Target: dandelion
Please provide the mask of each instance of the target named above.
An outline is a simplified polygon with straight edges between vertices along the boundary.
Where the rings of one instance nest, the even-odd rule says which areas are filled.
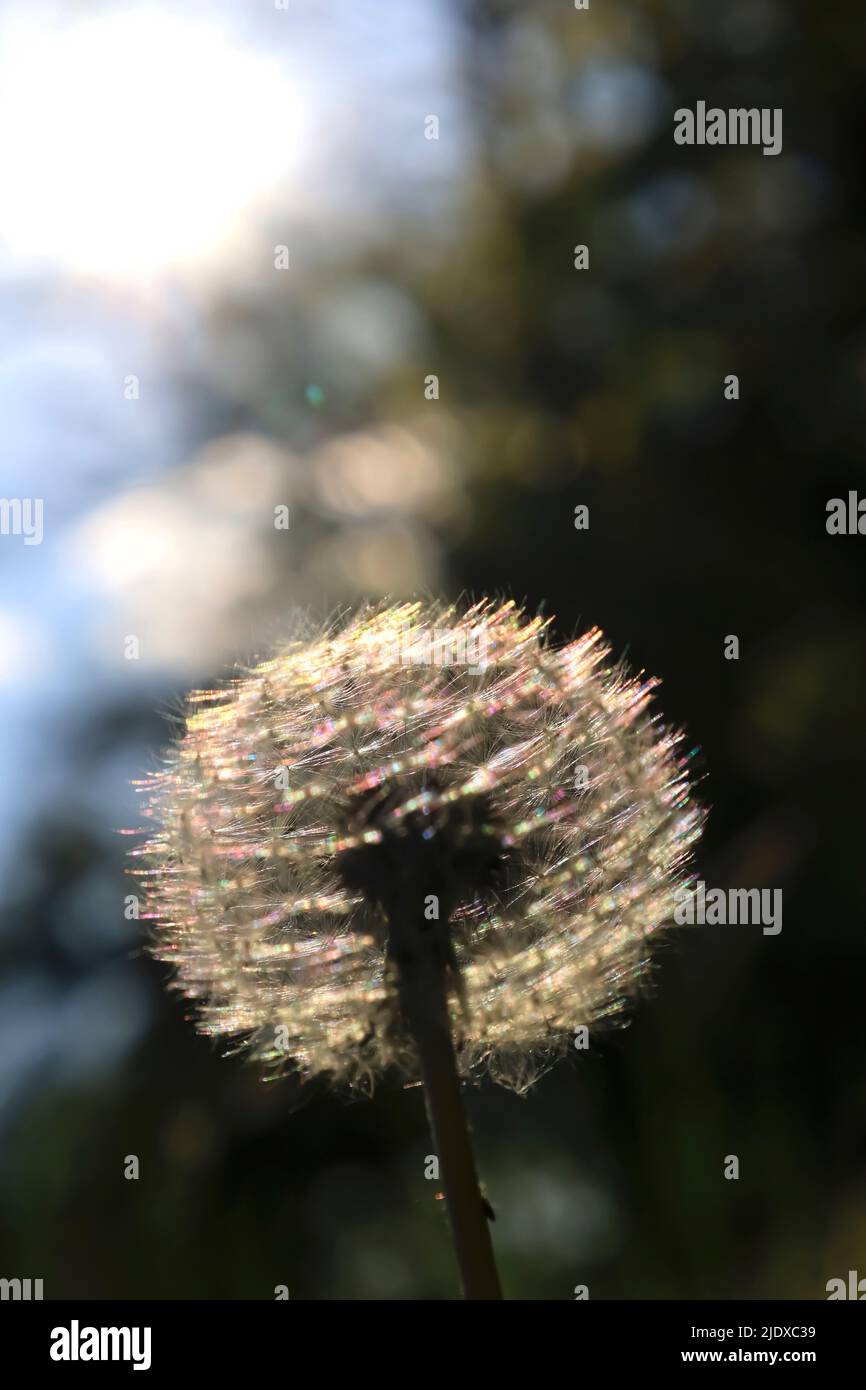
[[[141,850],[157,957],[173,966],[177,986],[195,1003],[201,1031],[245,1049],[273,1076],[289,1069],[368,1087],[390,1065],[423,1079],[467,1296],[498,1296],[487,1223],[462,1114],[458,1079],[483,1072],[520,1091],[569,1046],[577,1028],[614,1016],[647,972],[650,940],[671,918],[703,817],[692,800],[680,739],[650,708],[654,681],[634,678],[611,658],[598,629],[558,649],[548,641],[547,623],[508,604],[483,602],[465,611],[419,602],[366,609],[242,674],[222,688],[190,695],[185,731],[145,790],[155,833]]]

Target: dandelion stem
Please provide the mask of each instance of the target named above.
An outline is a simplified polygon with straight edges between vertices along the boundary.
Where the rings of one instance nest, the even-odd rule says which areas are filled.
[[[495,1264],[486,1210],[479,1186],[464,1107],[462,1102],[447,1001],[447,967],[431,940],[428,949],[408,953],[398,961],[398,987],[405,1020],[417,1048],[429,1121],[437,1153],[464,1296],[473,1300],[499,1300],[502,1296]]]

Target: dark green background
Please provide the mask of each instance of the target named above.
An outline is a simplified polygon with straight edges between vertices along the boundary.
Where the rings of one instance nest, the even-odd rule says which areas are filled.
[[[631,663],[663,677],[660,708],[688,730],[710,815],[698,869],[710,885],[782,887],[785,925],[777,938],[750,927],[705,927],[674,935],[659,956],[655,988],[635,1004],[628,1028],[610,1032],[546,1076],[525,1100],[485,1083],[468,1095],[505,1289],[511,1297],[566,1299],[584,1282],[593,1298],[823,1297],[827,1279],[866,1269],[866,1040],[864,1036],[864,538],[826,535],[826,500],[866,486],[863,456],[864,319],[863,152],[866,133],[862,4],[756,6],[770,37],[750,40],[748,7],[654,3],[591,16],[616,62],[618,37],[636,12],[651,38],[643,64],[663,85],[665,107],[650,139],[575,163],[540,183],[505,176],[498,155],[503,129],[521,130],[521,99],[503,76],[502,50],[526,6],[473,5],[460,75],[477,118],[476,193],[457,211],[462,235],[441,257],[413,258],[395,212],[394,235],[360,263],[350,253],[308,287],[303,310],[271,295],[216,303],[210,332],[241,325],[265,346],[276,383],[253,408],[202,395],[203,438],[230,427],[257,430],[291,446],[417,411],[424,375],[439,374],[442,406],[460,424],[457,463],[471,505],[437,534],[448,594],[504,592],[555,614],[560,636],[597,622]],[[107,885],[103,911],[121,915],[124,842],[58,807],[32,837],[40,872],[6,915],[2,965],[9,978],[39,970],[59,985],[117,966],[142,977],[150,1015],[142,1041],[122,1066],[31,1086],[6,1119],[0,1151],[0,1273],[44,1278],[47,1297],[270,1298],[281,1283],[297,1298],[453,1297],[456,1285],[442,1206],[422,1172],[429,1144],[420,1092],[389,1079],[371,1100],[348,1101],[319,1086],[264,1085],[243,1061],[224,1059],[185,1022],[182,1001],[162,991],[163,968],[121,946],[73,950],[64,929],[71,900],[92,884]],[[362,391],[343,394],[307,346],[321,287],[373,276],[410,296],[425,325],[426,349]],[[696,102],[783,107],[784,153],[774,160],[753,149],[681,149],[672,144],[673,109]],[[133,738],[145,767],[168,733],[151,700],[120,700],[81,727],[81,764]],[[565,2],[528,8],[567,57],[583,39]],[[321,383],[326,402],[303,416],[306,383]],[[590,245],[590,271],[573,270],[572,247]],[[590,505],[590,531],[574,531],[573,508]],[[723,400],[723,377],[739,375],[740,401]],[[122,1178],[125,1154],[139,1155],[140,1181]],[[740,636],[740,661],[723,659],[725,635]],[[723,1179],[725,1155],[739,1155],[740,1180]],[[531,131],[522,168],[534,165]]]

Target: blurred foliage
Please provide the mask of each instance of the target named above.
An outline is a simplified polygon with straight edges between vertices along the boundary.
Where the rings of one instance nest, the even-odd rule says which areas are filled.
[[[555,613],[560,634],[597,622],[632,663],[662,676],[664,714],[688,726],[712,810],[700,870],[710,884],[784,887],[784,931],[776,938],[749,927],[699,928],[662,949],[655,986],[625,1029],[597,1039],[520,1100],[485,1084],[468,1096],[508,1295],[568,1299],[579,1282],[595,1297],[823,1297],[826,1281],[866,1262],[866,1065],[861,988],[866,965],[862,856],[866,655],[862,540],[825,534],[826,499],[866,485],[863,460],[864,289],[861,158],[866,129],[862,6],[659,0],[645,5],[471,4],[460,73],[476,128],[458,201],[426,230],[395,206],[390,234],[346,263],[324,265],[291,302],[267,286],[213,305],[210,333],[228,352],[225,387],[201,407],[210,432],[254,431],[300,453],[390,428],[426,445],[405,479],[434,478],[420,493],[424,532],[407,529],[363,483],[357,531],[334,534],[312,575],[326,604],[346,587],[328,579],[366,535],[380,556],[404,536],[407,586],[415,574],[451,593],[504,591]],[[422,1177],[428,1145],[420,1092],[394,1081],[363,1103],[286,1083],[272,1087],[195,1036],[157,967],[138,954],[130,965],[148,1022],[117,1064],[37,1081],[7,1109],[0,1153],[0,1268],[44,1279],[47,1296],[266,1298],[283,1282],[297,1298],[453,1297],[455,1281],[436,1184]],[[65,985],[128,960],[132,933],[75,946],[69,905],[107,878],[111,904],[122,902],[121,844],[78,822],[71,807],[33,835],[41,871],[5,912],[7,975]],[[702,97],[708,104],[782,107],[785,151],[774,160],[753,149],[681,149],[672,144],[671,111]],[[377,371],[336,376],[323,326],[335,307],[360,295],[380,311],[376,334],[403,323],[405,345]],[[165,733],[142,700],[112,710],[90,737],[158,746]],[[255,348],[242,389],[231,369],[230,342]],[[726,373],[740,375],[740,402],[722,399]],[[740,661],[722,659],[725,634],[741,636]],[[724,1155],[740,1155],[740,1181],[724,1181]],[[139,1155],[141,1180],[123,1180],[124,1155]],[[590,505],[590,531],[573,530],[576,504]],[[590,271],[573,269],[575,244],[590,246]],[[424,401],[423,379],[438,374],[440,401]],[[293,479],[302,515],[310,473]],[[346,571],[363,589],[363,563]]]

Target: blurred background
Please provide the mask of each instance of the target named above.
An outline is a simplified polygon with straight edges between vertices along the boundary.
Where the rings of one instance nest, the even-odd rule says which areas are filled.
[[[486,1083],[468,1094],[507,1295],[566,1300],[584,1283],[592,1298],[825,1297],[826,1280],[866,1269],[866,944],[863,877],[866,653],[863,539],[826,534],[826,500],[866,486],[862,440],[866,359],[862,155],[866,132],[866,37],[862,4],[781,0],[501,3],[449,0],[115,3],[5,1],[0,19],[0,492],[45,501],[42,544],[0,536],[0,1276],[43,1277],[46,1297],[270,1298],[279,1283],[296,1299],[453,1297],[456,1285],[442,1204],[423,1167],[429,1149],[421,1093],[394,1078],[362,1102],[289,1081],[273,1086],[196,1036],[127,911],[126,830],[142,824],[132,782],[155,766],[181,693],[268,649],[296,614],[386,593],[504,593],[555,615],[560,637],[599,623],[620,655],[663,679],[659,707],[688,730],[711,814],[698,868],[709,885],[783,888],[784,930],[704,926],[671,938],[627,1028],[599,1034],[522,1099]],[[672,112],[698,102],[783,109],[783,151],[675,146]],[[740,376],[740,400],[723,399],[729,373]],[[740,1181],[723,1178],[728,1154],[740,1157]],[[590,529],[574,530],[576,505],[590,507]],[[589,246],[589,270],[574,269],[575,245]],[[729,634],[740,636],[740,660],[723,659]],[[140,1159],[139,1181],[123,1178],[128,1154]]]

